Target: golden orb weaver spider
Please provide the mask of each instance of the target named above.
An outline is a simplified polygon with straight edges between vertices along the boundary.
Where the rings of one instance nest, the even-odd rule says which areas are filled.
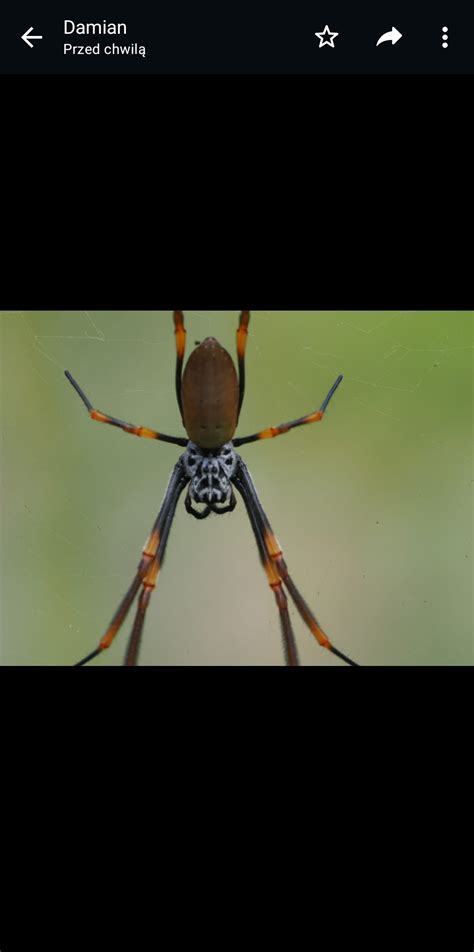
[[[251,442],[276,437],[300,426],[322,420],[326,410],[343,377],[338,377],[318,410],[296,420],[243,437],[234,439],[245,391],[245,358],[250,312],[241,311],[237,334],[238,376],[231,357],[213,337],[206,338],[192,353],[183,372],[186,338],[183,311],[174,311],[176,346],[176,395],[187,438],[174,437],[116,419],[95,409],[68,370],[65,374],[86,407],[91,419],[117,427],[136,436],[168,442],[186,448],[174,467],[159,513],[144,547],[135,578],[122,600],[97,648],[76,664],[82,667],[111,645],[140,590],[135,618],[124,661],[125,666],[136,666],[146,612],[163,563],[170,529],[181,493],[186,489],[185,506],[188,513],[201,520],[213,513],[222,514],[233,511],[237,503],[233,487],[238,490],[242,498],[253,530],[262,564],[275,597],[279,613],[286,662],[290,667],[299,665],[297,647],[288,608],[285,586],[301,617],[320,645],[350,665],[357,664],[333,646],[298,590],[289,573],[282,551],[261,504],[250,474],[236,448]],[[196,509],[192,504],[204,505],[204,509]]]

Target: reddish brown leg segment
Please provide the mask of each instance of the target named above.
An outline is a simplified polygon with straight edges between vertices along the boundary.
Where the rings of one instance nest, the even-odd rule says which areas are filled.
[[[136,595],[154,560],[160,539],[159,522],[159,515],[151,534],[144,547],[142,557],[138,567],[137,573],[130,587],[119,606],[96,650],[79,662],[78,667],[83,665],[106,649],[110,647],[127,616]]]
[[[88,411],[90,416],[93,420],[120,428],[125,432],[144,438],[159,440],[177,445],[184,446],[188,445],[186,439],[166,435],[153,430],[117,419],[93,408],[90,402],[82,389],[68,371],[65,371],[65,375],[75,389]]]
[[[125,664],[135,664],[137,657],[146,610],[162,564],[169,533],[178,500],[188,481],[184,471],[183,463],[179,460],[174,469],[158,516],[151,533],[145,545],[135,578],[113,617],[109,626],[96,649],[79,662],[78,666],[84,665],[110,646],[118,633],[141,586],[143,586],[127,654]]]
[[[354,661],[334,647],[294,583],[288,572],[281,548],[262,507],[252,480],[245,464],[240,460],[237,474],[234,480],[244,498],[252,523],[258,526],[264,546],[265,552],[278,579],[284,583],[300,615],[307,626],[320,645],[339,657],[350,665],[357,666]]]
[[[183,416],[181,389],[182,383],[182,370],[186,345],[186,330],[184,326],[184,316],[182,311],[174,311],[173,318],[174,318],[176,345],[176,391],[177,399],[181,414]]]
[[[239,373],[239,396],[238,415],[239,417],[245,393],[245,356],[248,334],[248,329],[250,318],[250,311],[242,311],[240,316],[239,325],[237,332],[237,350]]]
[[[235,439],[233,442],[236,447],[252,442],[276,437],[288,432],[297,427],[312,423],[321,421],[323,418],[328,405],[331,399],[342,380],[344,376],[340,375],[335,382],[322,404],[319,410],[313,412],[305,416],[281,425],[275,427],[271,427],[249,436]]]
[[[270,587],[273,591],[279,612],[285,658],[287,666],[299,666],[299,661],[296,643],[288,608],[288,601],[282,586],[281,580],[273,562],[266,549],[263,535],[251,501],[250,496],[244,483],[237,474],[234,481],[244,501],[256,540],[261,561]]]
[[[132,631],[129,641],[124,663],[127,666],[133,666],[137,664],[146,612],[150,602],[152,594],[157,584],[157,580],[163,564],[168,538],[179,497],[188,481],[185,476],[177,485],[174,494],[170,497],[169,502],[163,514],[163,521],[156,555],[149,567],[143,582],[143,586],[139,601]]]

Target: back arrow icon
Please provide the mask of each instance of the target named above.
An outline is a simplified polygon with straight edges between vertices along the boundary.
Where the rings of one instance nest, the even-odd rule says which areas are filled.
[[[392,30],[383,34],[377,41],[376,46],[377,46],[384,42],[391,41],[393,46],[397,42],[402,38],[402,34],[394,27],[392,27]]]
[[[21,39],[25,41],[32,49],[34,44],[30,40],[42,39],[44,37],[41,35],[31,35],[31,31],[35,28],[31,27],[21,36]]]

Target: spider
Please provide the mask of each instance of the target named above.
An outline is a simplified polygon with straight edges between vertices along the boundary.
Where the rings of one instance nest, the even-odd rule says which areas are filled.
[[[343,378],[339,375],[319,409],[305,416],[284,424],[234,439],[245,392],[245,358],[250,312],[241,311],[237,333],[238,376],[231,356],[213,336],[197,343],[183,372],[186,339],[183,311],[174,311],[176,347],[176,395],[187,439],[167,435],[119,420],[95,409],[68,370],[65,374],[86,407],[92,420],[114,426],[139,437],[165,441],[186,448],[173,469],[159,513],[144,547],[134,580],[122,600],[97,648],[76,664],[82,667],[110,646],[125,620],[135,598],[139,594],[135,618],[123,665],[134,667],[137,663],[146,612],[162,566],[169,534],[179,498],[186,488],[185,508],[195,519],[204,520],[212,513],[220,515],[234,511],[236,506],[235,487],[242,498],[254,533],[260,558],[278,607],[286,664],[297,667],[299,660],[284,585],[302,618],[320,645],[350,665],[356,664],[332,644],[290,577],[282,551],[262,506],[248,468],[236,450],[245,444],[278,436],[300,426],[320,421]]]

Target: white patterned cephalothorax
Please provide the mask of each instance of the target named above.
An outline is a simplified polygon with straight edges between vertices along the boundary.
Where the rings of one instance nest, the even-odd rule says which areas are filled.
[[[231,478],[235,474],[238,458],[232,443],[228,443],[217,450],[205,450],[190,441],[183,457],[187,476],[190,480],[189,493],[194,502],[207,504],[224,503],[229,501],[232,493]]]

